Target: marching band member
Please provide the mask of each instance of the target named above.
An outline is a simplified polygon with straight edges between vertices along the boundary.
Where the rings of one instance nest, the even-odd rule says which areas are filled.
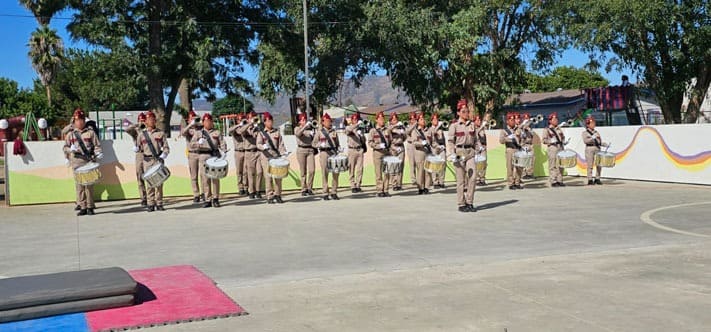
[[[306,196],[313,195],[313,184],[315,172],[315,157],[317,150],[313,148],[313,140],[315,132],[318,128],[313,128],[312,123],[308,122],[307,115],[306,113],[299,113],[299,124],[294,130],[297,143],[297,160],[299,164],[301,184],[301,192],[302,196]]]
[[[391,143],[393,155],[399,158],[401,161],[400,171],[398,175],[392,176],[390,180],[394,191],[398,191],[402,190],[403,176],[405,160],[405,142],[407,138],[407,132],[410,127],[406,126],[399,122],[396,113],[392,113],[390,117],[390,130],[392,137],[392,143]]]
[[[355,113],[351,116],[349,125],[345,129],[345,133],[348,138],[348,154],[349,172],[351,188],[352,193],[358,193],[362,191],[361,187],[363,172],[364,153],[367,153],[366,137],[361,128],[362,122],[358,113]]]
[[[587,173],[588,185],[603,185],[600,179],[602,167],[600,166],[596,166],[596,172],[594,182],[593,179],[593,166],[596,154],[599,152],[601,147],[607,147],[608,144],[602,142],[600,134],[596,129],[596,122],[593,116],[588,116],[585,120],[586,130],[582,132],[582,139],[586,146],[585,151],[587,166]]]
[[[481,116],[475,115],[473,121],[474,125],[478,130],[477,134],[478,136],[479,147],[477,153],[485,157],[488,161],[487,150],[487,139],[486,130],[483,129]],[[486,179],[486,170],[488,166],[488,162],[486,161],[485,165],[481,171],[477,170],[477,185],[483,186],[487,186]],[[485,117],[484,121],[488,121],[488,112]]]
[[[320,167],[322,172],[323,196],[323,200],[331,200],[329,199],[339,200],[337,194],[339,174],[335,173],[331,175],[332,179],[332,183],[330,191],[328,180],[329,176],[328,165],[328,157],[337,155],[341,147],[340,146],[337,133],[331,125],[333,121],[327,112],[322,117],[322,127],[316,131],[313,141],[313,146],[319,150],[319,159]]]
[[[146,116],[142,111],[137,117],[137,123],[130,125],[125,131],[134,139],[135,164],[139,196],[141,200],[141,206],[147,207],[147,201],[145,183],[143,176],[144,172],[143,167],[143,153],[140,149],[140,139],[139,135],[141,131],[145,129]]]
[[[151,111],[146,112],[146,129],[141,132],[139,148],[142,154],[143,160],[143,168],[144,172],[159,163],[163,163],[170,151],[168,144],[168,139],[162,131],[156,128],[156,119],[155,114]],[[164,211],[163,204],[163,184],[153,188],[147,188],[147,211],[152,212],[156,210],[160,211]]]
[[[411,140],[411,136],[412,132],[416,126],[416,122],[417,112],[409,112],[409,121],[408,126],[405,127],[405,134],[407,138],[406,151],[405,157],[408,158],[411,183],[415,186],[417,183],[416,168],[416,163],[414,155],[415,148]],[[399,186],[402,186],[402,177],[399,182]],[[404,166],[404,160],[403,163]]]
[[[376,114],[376,127],[371,128],[368,142],[372,151],[372,156],[375,172],[377,197],[390,197],[388,190],[390,180],[390,176],[387,174],[383,174],[383,158],[390,155],[392,141],[392,137],[389,129],[385,125],[385,116],[382,111]]]
[[[237,129],[237,134],[242,135],[244,139],[243,144],[245,151],[245,161],[247,173],[247,179],[249,198],[253,199],[262,197],[260,192],[263,170],[259,161],[260,153],[257,149],[256,140],[256,132],[257,121],[255,121],[256,114],[252,112],[247,115],[247,120],[248,124]]]
[[[559,120],[555,112],[548,116],[549,125],[543,134],[543,143],[549,146],[547,149],[549,173],[549,181],[552,187],[564,187],[565,185],[562,181],[563,168],[557,166],[557,153],[563,150],[565,137],[563,131],[558,126]]]
[[[530,113],[523,113],[521,117],[521,121],[528,123],[521,127],[521,144],[523,148],[531,152],[532,158],[530,167],[525,168],[523,169],[524,179],[534,179],[535,153],[533,143],[534,133],[531,128],[530,121]]]
[[[181,132],[181,134],[186,140],[186,144],[188,147],[188,165],[193,195],[193,202],[198,204],[201,200],[205,200],[204,194],[200,192],[200,183],[198,180],[198,175],[200,174],[199,165],[199,155],[198,151],[190,148],[190,143],[195,131],[201,130],[202,126],[196,119],[200,120],[193,110],[189,111],[186,125]]]
[[[510,190],[523,189],[521,182],[521,178],[522,168],[514,166],[513,161],[514,153],[518,151],[521,148],[520,143],[520,130],[516,128],[515,121],[516,116],[513,112],[506,115],[506,125],[500,132],[500,136],[499,140],[501,144],[505,144],[506,148],[506,163],[508,184]]]
[[[63,152],[70,157],[70,164],[73,170],[74,170],[96,160],[102,160],[103,154],[99,139],[94,131],[85,126],[85,121],[86,117],[84,113],[81,109],[77,108],[74,113],[72,118],[73,124],[73,129],[67,133]],[[94,215],[93,185],[75,185],[77,201],[80,208],[77,216]]]
[[[432,174],[425,172],[424,167],[425,160],[428,155],[435,153],[435,147],[433,143],[433,139],[432,132],[426,128],[425,118],[423,113],[419,113],[415,120],[415,127],[411,134],[409,139],[413,142],[415,152],[414,153],[417,181],[418,195],[429,194],[429,187],[431,183]]]
[[[476,176],[475,153],[477,137],[477,129],[469,120],[469,112],[467,108],[467,104],[465,100],[460,100],[457,105],[458,115],[458,120],[454,123],[450,125],[448,133],[448,151],[455,170],[457,185],[457,196],[458,210],[461,212],[475,212],[478,210],[473,205],[473,199],[476,183]]]
[[[436,113],[431,116],[431,126],[429,130],[429,134],[432,138],[433,154],[438,155],[444,159],[446,158],[446,138],[442,124],[439,120]],[[446,167],[443,167],[441,171],[437,173],[432,173],[432,181],[434,185],[434,188],[445,188],[445,177]]]
[[[68,139],[68,135],[73,131],[74,127],[73,120],[71,122],[64,127],[61,131],[61,135],[62,139],[66,141]],[[70,165],[71,153],[66,153],[65,151],[65,162],[68,167]],[[75,211],[80,211],[81,209],[81,203],[78,195],[76,201]],[[75,189],[77,193],[81,190],[81,186],[79,183],[75,183]]]
[[[202,180],[203,189],[205,193],[205,203],[202,208],[216,207],[220,206],[219,200],[220,192],[220,179],[212,179],[207,177],[205,173],[205,162],[212,157],[223,157],[227,149],[226,144],[221,132],[214,127],[213,119],[211,114],[207,113],[202,116],[203,129],[195,133],[191,142],[191,147],[199,152],[200,161],[199,165],[200,173]]]
[[[258,134],[256,139],[257,147],[260,151],[260,164],[265,171],[269,166],[269,160],[273,158],[277,158],[287,153],[283,138],[280,132],[277,128],[273,128],[273,116],[266,111],[263,115],[264,125],[264,129]],[[282,179],[269,176],[265,176],[265,183],[267,199],[267,204],[284,203],[281,197],[282,189]]]
[[[234,153],[235,165],[239,195],[246,195],[248,186],[246,176],[244,141],[244,137],[237,133],[237,129],[247,125],[244,113],[241,113],[237,115],[235,124],[228,129],[228,134],[232,136],[235,149]]]

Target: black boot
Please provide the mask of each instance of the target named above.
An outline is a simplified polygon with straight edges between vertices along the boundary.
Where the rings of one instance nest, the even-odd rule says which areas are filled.
[[[164,207],[162,206],[164,205],[157,205],[156,208],[157,211],[165,211]]]
[[[602,185],[602,183],[600,179],[596,179],[594,183],[597,185]]]
[[[566,185],[562,182],[558,182],[558,186],[561,187],[565,187]]]
[[[587,185],[594,185],[594,181],[592,180],[588,180]]]
[[[477,212],[477,208],[472,205],[473,204],[468,204],[467,206],[469,210],[469,212]]]
[[[323,200],[327,200],[326,201],[331,199],[329,195],[327,194],[323,196]]]
[[[424,190],[422,189],[418,189],[418,195],[420,195],[424,194]]]
[[[80,209],[78,213],[77,212],[77,216],[83,216],[87,215],[87,209]]]
[[[205,195],[204,194],[200,194],[200,199],[201,201],[205,201]]]
[[[254,199],[256,198],[256,194],[254,193],[249,193],[249,197],[250,199]]]
[[[351,191],[353,193],[357,193],[358,192],[356,188],[352,188]]]
[[[255,195],[256,198],[261,199],[262,199],[262,195],[261,192],[257,192]]]
[[[142,200],[141,202],[141,206],[144,207],[148,206],[147,205],[147,201],[146,200]]]
[[[220,207],[220,204],[218,199],[213,199],[212,203],[213,207],[217,208]]]
[[[80,211],[81,210],[81,206],[80,205],[76,205],[74,209],[76,211]]]
[[[194,203],[199,203],[200,201],[200,196],[195,196],[193,200]]]
[[[95,215],[94,209],[92,208],[88,208],[87,211],[87,215]]]
[[[341,199],[336,195],[338,194],[332,194],[331,197],[333,200],[337,200]]]
[[[462,206],[461,206],[458,208],[459,212],[469,212],[469,207],[466,205]]]
[[[212,207],[212,201],[208,201],[204,203],[203,208],[208,208]]]
[[[151,205],[147,207],[147,212],[154,212],[155,210],[155,206],[153,205]]]
[[[275,203],[274,198],[268,198],[267,200],[267,204],[273,204]]]
[[[282,196],[278,195],[274,197],[276,198],[275,199],[277,203],[281,204],[285,203],[284,202],[281,197]]]

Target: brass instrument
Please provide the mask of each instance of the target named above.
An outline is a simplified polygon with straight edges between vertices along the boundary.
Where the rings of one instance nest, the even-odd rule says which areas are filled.
[[[556,128],[571,127],[574,125],[574,120],[570,119],[565,122],[558,125]]]
[[[240,122],[240,126],[242,126],[247,125],[248,121],[245,119],[244,119]]]
[[[498,122],[494,119],[490,119],[487,124],[489,128],[489,129],[493,127],[496,127],[497,123]]]
[[[443,130],[447,130],[449,129],[450,123],[444,120],[442,122],[441,120],[439,124],[440,126]]]
[[[308,123],[312,128],[316,129],[318,126],[318,121],[314,119],[313,121],[312,119],[312,121]]]
[[[200,117],[195,117],[192,122],[192,125],[199,125],[201,124],[201,120]]]

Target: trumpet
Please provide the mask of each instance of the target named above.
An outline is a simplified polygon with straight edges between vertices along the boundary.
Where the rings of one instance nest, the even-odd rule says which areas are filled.
[[[439,126],[444,130],[448,130],[449,126],[450,126],[449,122],[446,121],[446,120],[442,120],[444,121],[439,122]]]
[[[139,129],[142,130],[144,130],[146,127],[145,123],[141,122],[139,125]]]
[[[192,122],[192,125],[200,125],[201,123],[201,119],[199,117],[195,117]]]
[[[242,126],[247,125],[248,121],[245,119],[244,119],[240,122],[240,126]]]
[[[531,125],[535,125],[542,121],[543,121],[544,118],[542,114],[540,114],[535,117],[530,119],[525,120],[521,125],[522,129],[524,127],[530,127]]]
[[[260,123],[260,119],[258,117],[253,117],[255,118],[252,118],[251,122],[254,126],[255,125]]]
[[[487,124],[489,128],[496,127],[497,123],[498,122],[494,119],[490,119]]]
[[[316,128],[318,127],[318,121],[316,120],[312,120],[312,121],[308,123],[311,127],[315,129]]]
[[[557,126],[558,128],[567,127],[572,127],[574,124],[574,120],[570,119],[569,118],[566,122],[562,123]]]

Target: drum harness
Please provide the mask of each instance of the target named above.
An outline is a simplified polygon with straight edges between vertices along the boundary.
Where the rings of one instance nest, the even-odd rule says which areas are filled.
[[[93,151],[89,151],[89,150],[84,143],[80,133],[78,131],[74,131],[74,135],[79,145],[83,155],[88,159],[92,161],[94,161],[95,157],[94,159]]]
[[[385,144],[385,150],[389,150],[390,148],[390,143],[382,132],[381,129],[375,128],[376,131],[379,135],[381,139]]]
[[[516,148],[517,150],[521,150],[522,148],[517,139],[516,139],[512,142],[506,144],[513,144],[513,148]],[[513,131],[507,127],[505,127],[504,130],[507,134],[508,135],[514,135]]]
[[[364,153],[367,153],[367,146],[365,140],[365,135],[356,133],[356,135],[358,138],[358,140]]]
[[[599,139],[593,139],[594,143],[594,147],[595,146],[599,149],[601,148],[600,143],[598,140]],[[591,136],[592,137],[595,133],[590,131],[590,128],[586,128],[586,130]],[[593,145],[589,145],[587,146],[591,146]]]
[[[279,154],[279,152],[273,141],[270,136],[264,129],[260,127],[259,129],[264,138],[267,142],[271,149],[275,151],[276,154]]]
[[[213,141],[211,136],[209,134],[205,129],[202,129],[202,135],[205,136],[208,143],[211,149],[211,155],[214,157],[220,157],[218,153],[218,150]]]
[[[155,159],[164,164],[164,160],[160,158],[154,145],[152,139],[149,134],[147,130],[142,131],[142,132],[146,141],[146,143],[150,149],[151,153]]]
[[[331,137],[328,132],[325,128],[321,128],[322,133],[326,138],[332,152],[335,151],[337,151],[337,146],[336,148],[335,144],[331,138]],[[332,153],[326,152],[330,155]]]
[[[420,128],[418,127],[416,130],[418,134],[419,137],[423,140],[427,141],[426,137]],[[433,152],[431,147],[429,143],[426,145],[424,145],[424,146],[430,155],[433,155]]]
[[[560,145],[562,149],[564,146],[564,144],[561,138],[558,134],[556,130],[551,129],[549,126],[548,131],[553,133],[555,136],[557,140],[558,141],[554,144],[556,145]]]

